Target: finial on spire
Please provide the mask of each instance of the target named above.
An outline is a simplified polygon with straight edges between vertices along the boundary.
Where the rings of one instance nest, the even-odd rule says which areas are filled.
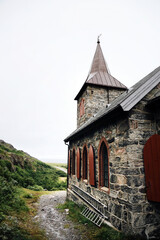
[[[100,34],[97,39],[97,42],[99,45],[100,41],[99,39],[102,34]]]

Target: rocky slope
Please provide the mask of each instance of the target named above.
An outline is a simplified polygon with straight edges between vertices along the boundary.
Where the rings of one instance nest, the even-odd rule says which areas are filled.
[[[15,149],[12,145],[7,143],[2,140],[0,140],[0,175],[9,181],[12,179],[16,181],[19,186],[25,187],[37,185],[41,186],[41,187],[49,190],[64,189],[65,187],[65,182],[64,184],[59,182],[59,177],[65,177],[66,175],[65,173],[42,162],[22,151]]]

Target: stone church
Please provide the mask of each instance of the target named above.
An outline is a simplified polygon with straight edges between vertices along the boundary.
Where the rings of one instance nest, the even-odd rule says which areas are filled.
[[[82,87],[74,99],[77,101],[77,129],[64,140],[68,147],[68,185],[67,192],[68,198],[78,203],[83,203],[99,214],[103,216],[107,223],[118,230],[128,233],[139,234],[149,239],[153,238],[160,239],[160,67],[157,68],[142,79],[129,89],[123,84],[111,75],[106,64],[100,44],[99,39],[89,74]]]

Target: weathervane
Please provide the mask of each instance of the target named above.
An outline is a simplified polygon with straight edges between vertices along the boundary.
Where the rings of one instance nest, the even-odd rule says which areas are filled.
[[[99,39],[102,34],[100,34],[97,39],[97,42],[99,45],[100,41]]]

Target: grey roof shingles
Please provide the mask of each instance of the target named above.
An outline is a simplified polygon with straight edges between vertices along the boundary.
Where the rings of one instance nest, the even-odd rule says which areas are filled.
[[[116,108],[121,107],[123,111],[129,111],[148,93],[160,82],[160,66],[153,71],[141,80],[128,90],[126,91],[114,100],[107,108],[105,107],[98,111],[97,114],[90,118],[90,119],[77,129],[65,139],[64,138],[65,143],[69,141],[78,134],[86,129],[92,124],[96,123],[98,121],[108,114],[113,112]]]

